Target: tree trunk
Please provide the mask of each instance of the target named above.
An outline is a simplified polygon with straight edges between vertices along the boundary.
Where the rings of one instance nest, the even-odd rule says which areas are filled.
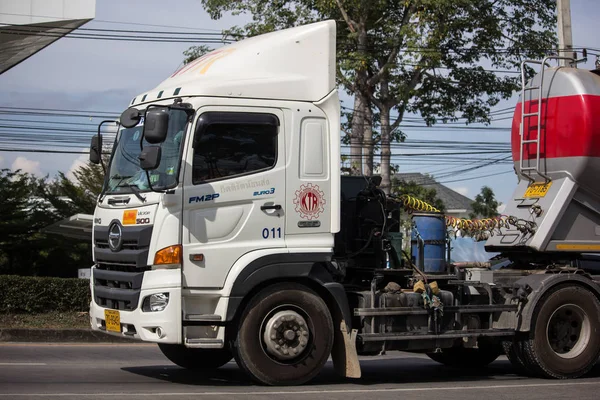
[[[374,148],[373,143],[373,133],[372,129],[373,115],[372,111],[370,107],[365,107],[364,127],[363,140],[363,174],[366,176],[373,176],[373,152]]]
[[[380,82],[380,94],[381,98],[380,111],[381,135],[381,162],[380,171],[382,178],[380,188],[387,194],[391,194],[391,170],[390,166],[391,150],[390,151],[391,136],[390,113],[391,107],[389,99],[389,78],[387,72],[382,78]]]
[[[365,106],[366,102],[363,96],[358,93],[355,94],[354,109],[352,119],[350,142],[350,161],[351,175],[362,175],[362,153],[363,133],[363,129],[365,122]]]
[[[390,115],[390,110],[389,106],[385,105],[380,109],[381,127],[381,161],[380,172],[382,177],[382,181],[380,187],[386,194],[391,194],[391,174],[390,161],[391,155],[390,144],[391,138]]]

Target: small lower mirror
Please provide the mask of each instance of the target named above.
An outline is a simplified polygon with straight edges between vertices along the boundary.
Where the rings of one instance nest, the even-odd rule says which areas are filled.
[[[161,147],[157,146],[148,146],[143,149],[138,157],[140,161],[140,166],[143,170],[148,171],[154,170],[159,167],[161,156]]]
[[[98,135],[94,135],[91,140],[90,149],[89,159],[91,163],[96,164],[100,164],[101,160],[102,142],[102,137]]]

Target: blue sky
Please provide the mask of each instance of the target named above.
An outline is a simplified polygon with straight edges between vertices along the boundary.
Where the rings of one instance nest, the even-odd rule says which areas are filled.
[[[134,96],[157,85],[179,67],[183,59],[182,52],[190,46],[186,43],[148,43],[69,39],[62,39],[0,76],[0,106],[116,111],[124,110]],[[181,0],[174,2],[159,0],[97,0],[96,19],[83,27],[88,28],[127,29],[153,29],[139,24],[152,24],[169,26],[173,28],[154,28],[163,30],[184,31],[188,28],[205,31],[226,29],[233,25],[245,23],[249,18],[244,16],[228,16],[216,21],[211,20],[203,9],[199,0]],[[67,172],[86,158],[73,155],[64,155],[0,152],[0,168],[19,168],[33,173],[54,175],[59,171]],[[571,0],[574,45],[600,48],[600,43],[595,34],[600,13],[597,0]],[[492,187],[500,200],[505,203],[511,195],[517,180],[513,174],[446,183],[448,186],[473,198],[484,184]],[[509,142],[509,131],[444,131],[422,132],[409,130],[408,139],[492,141]],[[457,176],[456,179],[478,177],[492,173],[511,170],[509,165],[481,169],[469,174]],[[421,166],[401,164],[399,169],[404,172],[427,172],[443,170],[444,166]],[[517,103],[515,97],[509,101],[498,104],[497,109],[513,106]],[[501,121],[492,125],[498,127],[509,126],[510,121]],[[348,98],[344,97],[346,106],[353,106]],[[594,64],[591,56],[587,68]],[[97,123],[100,119],[90,119]]]

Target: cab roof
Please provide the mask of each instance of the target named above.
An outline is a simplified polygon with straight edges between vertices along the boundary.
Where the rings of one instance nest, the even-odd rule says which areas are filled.
[[[315,102],[325,97],[335,88],[336,80],[335,58],[336,50],[336,26],[334,21],[326,21],[274,32],[242,40],[215,50],[182,67],[154,89],[136,96],[130,105],[134,105],[172,97],[205,96],[286,100]]]

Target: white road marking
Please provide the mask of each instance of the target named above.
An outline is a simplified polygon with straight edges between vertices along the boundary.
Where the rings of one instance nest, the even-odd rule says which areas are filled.
[[[45,363],[38,363],[18,362],[12,363],[0,362],[0,366],[43,366],[48,365]]]
[[[26,396],[35,397],[106,397],[124,396],[131,397],[139,397],[182,396],[245,396],[300,395],[304,396],[308,394],[351,394],[372,393],[376,392],[383,393],[416,392],[448,391],[467,390],[480,390],[526,388],[549,387],[592,386],[600,386],[600,381],[594,381],[590,382],[572,382],[550,383],[529,384],[464,386],[442,387],[397,388],[363,389],[349,389],[315,390],[281,391],[234,392],[167,392],[159,393],[155,392],[141,393],[121,392],[113,393],[18,393],[0,394],[0,397],[22,397]]]

